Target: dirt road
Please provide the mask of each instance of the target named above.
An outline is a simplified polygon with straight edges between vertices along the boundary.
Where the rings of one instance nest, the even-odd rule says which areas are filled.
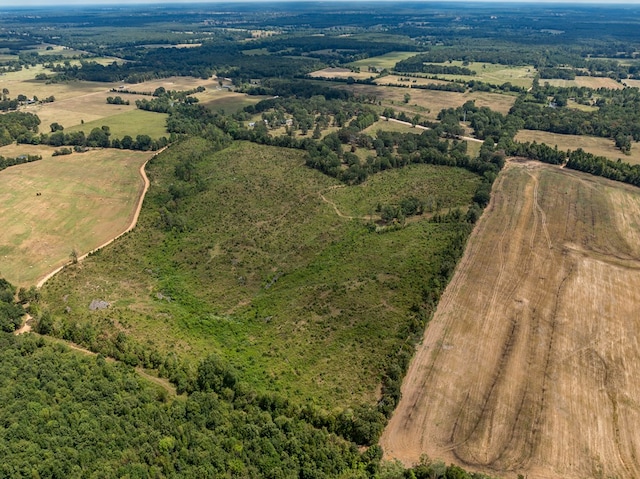
[[[403,383],[401,401],[381,439],[386,458],[397,458],[407,464],[416,463],[422,454],[501,477],[556,478],[640,478],[640,364],[640,231],[640,189],[533,162],[510,163],[497,181],[491,203],[476,228],[464,256],[437,309]]]

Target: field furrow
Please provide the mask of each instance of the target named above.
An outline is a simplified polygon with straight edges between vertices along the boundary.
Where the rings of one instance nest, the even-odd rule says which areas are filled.
[[[411,364],[402,389],[402,399],[381,440],[386,457],[399,459],[407,464],[416,463],[424,452],[430,457],[508,478],[523,474],[530,478],[640,477],[639,442],[635,433],[640,425],[640,381],[633,375],[640,365],[639,339],[640,277],[636,226],[640,221],[640,191],[622,185],[531,162],[510,162],[495,184],[493,199],[471,238],[468,249],[444,295]]]

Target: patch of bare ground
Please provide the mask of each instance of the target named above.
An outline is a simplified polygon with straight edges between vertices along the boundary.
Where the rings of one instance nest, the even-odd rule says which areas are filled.
[[[614,477],[619,478],[640,478],[640,381],[636,373],[640,368],[640,233],[640,190],[552,166],[529,162],[510,162],[496,182],[493,199],[483,216],[423,338],[402,386],[402,399],[380,441],[387,458],[398,458],[406,464],[416,463],[422,454],[501,477],[556,478]]]

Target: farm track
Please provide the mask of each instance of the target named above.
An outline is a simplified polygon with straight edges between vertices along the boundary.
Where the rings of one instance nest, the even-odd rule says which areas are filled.
[[[535,162],[509,162],[495,184],[493,197],[477,227],[417,351],[402,385],[402,399],[380,441],[387,459],[396,458],[407,464],[417,463],[422,454],[501,477],[514,478],[519,474],[534,478],[640,477],[640,439],[636,436],[640,421],[640,382],[634,375],[640,364],[640,326],[633,319],[640,314],[640,253],[633,246],[631,224],[640,223],[640,190]]]

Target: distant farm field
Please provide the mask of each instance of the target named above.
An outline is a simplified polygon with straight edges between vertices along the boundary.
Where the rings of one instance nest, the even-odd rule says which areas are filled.
[[[617,148],[613,140],[598,137],[575,135],[566,135],[533,130],[520,130],[514,139],[521,142],[531,142],[544,143],[552,147],[557,145],[560,150],[574,150],[581,148],[585,151],[596,155],[605,157],[613,161],[620,159],[625,162],[632,164],[640,164],[640,144],[637,142],[633,142],[630,155],[626,155]]]
[[[575,80],[551,79],[541,79],[540,81],[541,85],[548,82],[550,86],[565,87],[573,87],[573,86],[590,88],[595,89],[601,88],[620,89],[624,88],[624,85],[610,78],[603,77],[576,76]]]
[[[456,463],[500,477],[520,477],[580,479],[590,477],[640,478],[639,441],[640,416],[636,398],[640,397],[640,386],[634,375],[640,367],[640,327],[636,319],[640,300],[640,189],[536,162],[509,163],[496,182],[492,202],[478,224],[454,276],[441,299],[402,385],[402,399],[380,441],[386,457],[416,464],[423,453],[433,460]]]
[[[474,100],[479,107],[485,106],[502,113],[506,114],[514,103],[517,97],[509,95],[481,92],[471,92],[463,93],[417,89],[410,89],[388,86],[335,84],[336,88],[348,89],[356,94],[375,96],[378,100],[397,109],[415,110],[426,118],[435,119],[440,111],[445,108],[456,108],[463,105],[466,101]],[[411,96],[408,103],[404,104],[404,96],[407,92]]]
[[[383,172],[357,187],[342,186],[336,180],[306,167],[300,151],[237,142],[221,152],[210,152],[204,140],[193,139],[173,145],[147,166],[152,183],[136,229],[109,247],[55,276],[43,287],[44,300],[60,321],[76,322],[109,335],[113,333],[112,320],[131,339],[194,361],[210,353],[220,354],[238,369],[239,376],[258,390],[276,392],[297,401],[309,399],[328,409],[356,404],[376,404],[386,359],[406,341],[412,306],[420,304],[435,275],[451,264],[443,262],[451,242],[467,236],[472,226],[466,223],[433,223],[423,219],[398,230],[378,234],[362,220],[348,218],[341,210],[360,214],[379,202],[393,202],[410,194],[448,198],[448,206],[468,207],[480,177],[458,169],[417,165],[404,172]],[[193,157],[193,174],[199,178],[198,190],[176,181],[176,165]],[[112,305],[107,312],[90,312],[87,306],[98,295]],[[448,196],[453,183],[460,186],[455,198]],[[178,201],[170,200],[170,193],[183,192]]]
[[[268,97],[263,96],[249,95],[242,93],[232,92],[225,89],[218,90],[216,89],[212,89],[195,95],[202,104],[213,110],[222,110],[227,114],[232,114],[242,109],[247,106],[255,104]]]
[[[446,80],[464,80],[462,81],[476,80],[497,85],[501,85],[508,82],[516,86],[525,87],[530,87],[537,72],[534,66],[512,66],[481,62],[471,62],[464,64],[460,61],[453,61],[442,63],[426,63],[427,65],[448,66],[454,66],[466,68],[475,72],[475,75],[455,75],[439,74],[434,76]]]
[[[349,64],[350,66],[359,67],[364,72],[369,67],[392,70],[398,62],[416,55],[416,52],[391,52],[386,54],[356,61]]]
[[[377,75],[376,73],[372,73],[365,71],[358,72],[354,72],[347,68],[327,68],[315,71],[308,75],[315,78],[343,78],[366,79],[371,78]]]
[[[75,126],[64,131],[84,131],[87,137],[92,129],[96,127],[109,126],[112,138],[123,138],[126,134],[135,139],[137,135],[148,135],[152,138],[156,139],[164,136],[168,136],[166,129],[167,114],[158,113],[135,109],[110,116]]]
[[[44,275],[69,261],[70,251],[74,249],[81,255],[97,247],[128,228],[143,185],[138,168],[153,154],[118,150],[93,150],[80,154],[52,157],[53,148],[9,145],[0,149],[0,155],[11,156],[18,154],[41,154],[43,159],[32,163],[11,167],[0,172],[0,254],[2,275],[14,284],[25,286],[34,284]]]

